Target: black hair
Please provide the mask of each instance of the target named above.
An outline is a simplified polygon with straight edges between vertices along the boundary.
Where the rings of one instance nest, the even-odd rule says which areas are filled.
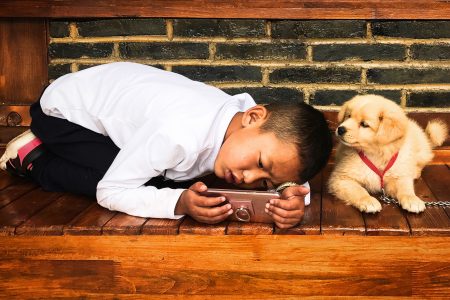
[[[293,103],[282,103],[276,102],[265,105],[269,112],[268,120],[262,125],[261,130],[273,132],[281,141],[296,144],[301,165],[298,176],[302,183],[307,181],[314,177],[327,163],[331,153],[332,147],[332,134],[325,118],[324,114],[312,106],[303,102]]]

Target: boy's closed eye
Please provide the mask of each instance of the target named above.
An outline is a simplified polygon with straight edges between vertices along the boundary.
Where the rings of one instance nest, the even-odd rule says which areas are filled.
[[[266,190],[268,190],[270,188],[269,183],[269,181],[265,179],[262,179],[261,182],[262,187],[261,185],[261,187]],[[258,166],[260,169],[264,169],[264,165],[262,161],[262,157],[261,153],[260,153],[258,161]]]

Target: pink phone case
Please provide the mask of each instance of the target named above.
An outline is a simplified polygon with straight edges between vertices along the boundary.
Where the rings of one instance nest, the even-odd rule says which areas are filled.
[[[206,196],[214,197],[225,196],[227,200],[232,206],[233,212],[228,219],[232,221],[250,222],[269,223],[273,223],[273,219],[265,212],[265,204],[271,199],[280,198],[279,194],[276,192],[266,191],[244,190],[220,189],[209,189],[203,193]]]

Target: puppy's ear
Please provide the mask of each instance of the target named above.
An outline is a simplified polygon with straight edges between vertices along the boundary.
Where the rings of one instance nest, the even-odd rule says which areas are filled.
[[[347,112],[348,106],[348,101],[346,102],[342,105],[337,117],[337,121],[339,124],[342,123]]]
[[[383,145],[391,143],[403,137],[405,133],[407,126],[408,121],[405,115],[402,111],[382,111],[379,116],[380,122],[377,132],[377,139],[379,143]]]

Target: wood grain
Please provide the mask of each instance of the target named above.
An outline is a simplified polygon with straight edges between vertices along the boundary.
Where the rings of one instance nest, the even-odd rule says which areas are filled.
[[[0,190],[12,185],[24,182],[26,182],[26,180],[15,176],[10,175],[9,173],[2,170],[0,170]],[[0,148],[0,153],[3,153],[4,149]]]
[[[450,5],[447,1],[431,0],[421,0],[403,1],[397,0],[385,1],[369,0],[365,1],[353,0],[316,0],[312,1],[298,0],[281,0],[277,1],[261,0],[246,1],[242,0],[229,1],[221,0],[170,1],[160,0],[147,1],[137,0],[117,0],[113,1],[99,0],[95,1],[83,0],[62,0],[58,1],[44,0],[12,0],[0,2],[0,17],[35,17],[62,18],[75,17],[79,18],[96,17],[154,17],[193,18],[256,18],[279,19],[450,19]]]
[[[442,207],[427,207],[424,211],[419,214],[410,213],[406,213],[407,218],[411,228],[412,235],[450,235],[450,220]],[[426,202],[435,201],[437,200],[431,191],[422,178],[419,178],[415,183],[415,191],[417,196]]]
[[[137,236],[132,238],[121,236],[86,237],[82,236],[16,237],[0,237],[0,289],[5,297],[20,294],[22,298],[74,297],[74,295],[91,295],[99,298],[114,294],[120,298],[133,295],[141,297],[178,296],[218,297],[260,299],[277,297],[293,299],[304,296],[327,297],[331,296],[358,297],[383,296],[392,299],[397,297],[448,298],[450,257],[448,253],[449,237],[385,237],[303,236],[298,237],[274,235],[244,236],[230,235],[220,236],[178,235],[174,236]]]
[[[117,212],[108,210],[108,209],[102,207],[95,202],[90,205],[87,209],[80,214],[66,226],[64,226],[63,230],[64,234],[77,235],[101,235],[103,226],[117,214]]]
[[[176,219],[159,219],[155,218],[153,219],[149,218],[142,227],[142,234],[165,235],[175,235],[179,233],[179,227],[182,222],[183,222],[184,218]]]
[[[258,223],[231,222],[230,221],[226,228],[226,234],[231,235],[271,235],[274,231],[274,224]]]
[[[5,206],[9,204],[21,196],[29,192],[34,189],[37,189],[37,185],[33,183],[26,181],[22,181],[24,182],[17,182],[16,184],[9,186],[5,188],[0,191],[0,209]]]
[[[225,235],[227,225],[229,221],[224,221],[220,223],[216,224],[207,224],[198,222],[191,218],[192,217],[187,216],[180,225],[179,229],[179,233],[182,234],[208,235]]]
[[[364,213],[363,215],[366,225],[367,235],[410,235],[410,228],[407,220],[400,208],[396,205],[390,204],[386,204],[382,203],[382,208],[381,212],[374,214],[370,214]]]
[[[68,194],[64,194],[40,211],[34,215],[25,222],[16,228],[16,235],[62,235],[64,226],[72,221],[79,214],[92,204],[92,199],[85,197]]]
[[[47,70],[48,66],[47,57],[47,25],[45,19],[12,19],[0,19],[0,39],[2,58],[0,65],[0,102],[12,104],[12,103],[23,104],[35,102],[48,82],[48,77]],[[0,6],[4,6],[7,2],[1,1]],[[0,124],[4,122],[0,121]]]
[[[355,208],[345,205],[327,193],[325,185],[330,171],[333,165],[329,164],[319,177],[323,176],[323,187],[320,178],[311,181],[313,191],[311,205],[305,208],[304,218],[298,226],[288,229],[280,229],[270,224],[228,222],[212,225],[199,223],[188,217],[178,220],[138,218],[121,213],[113,212],[101,207],[91,199],[73,195],[44,192],[34,184],[28,181],[8,175],[4,172],[0,173],[0,186],[4,186],[0,194],[0,235],[58,235],[62,234],[79,235],[138,235],[142,234],[157,235],[193,234],[204,235],[266,235],[275,234],[316,235],[320,234],[345,235],[407,235],[411,232],[415,236],[429,235],[450,236],[450,220],[448,208],[428,207],[426,211],[420,214],[409,214],[395,206],[384,204],[382,212],[372,215],[359,213]],[[424,168],[423,177],[415,183],[417,195],[426,201],[448,200],[450,194],[449,190],[450,170],[447,165],[431,165]]]
[[[62,195],[59,193],[54,193],[46,192],[39,188],[25,194],[0,210],[0,235],[11,235],[15,233],[16,227],[22,224],[35,214]]]
[[[422,173],[422,177],[426,183],[430,188],[437,201],[450,201],[450,168],[449,164],[445,165],[441,165],[429,166],[425,167]],[[450,219],[450,208],[447,205],[444,209]]]
[[[366,232],[364,220],[361,213],[356,208],[346,205],[343,201],[339,200],[330,194],[325,187],[328,180],[328,174],[331,174],[332,165],[327,165],[323,172],[324,172],[324,178],[322,196],[321,221],[321,230],[322,234],[343,235],[365,235]]]
[[[450,169],[444,165],[436,165],[432,166],[426,166],[422,173],[422,178],[430,188],[434,196],[440,201],[450,201]]]
[[[141,234],[141,230],[142,226],[147,220],[146,218],[137,217],[129,215],[120,212],[113,216],[103,227],[102,230],[102,234],[107,235],[136,235]]]
[[[30,128],[25,126],[9,127],[4,127],[0,126],[0,153],[2,153],[3,154],[6,144],[10,141],[15,137],[19,135],[28,129]],[[2,117],[0,117],[0,118],[4,118]],[[5,118],[7,117],[6,115]]]

